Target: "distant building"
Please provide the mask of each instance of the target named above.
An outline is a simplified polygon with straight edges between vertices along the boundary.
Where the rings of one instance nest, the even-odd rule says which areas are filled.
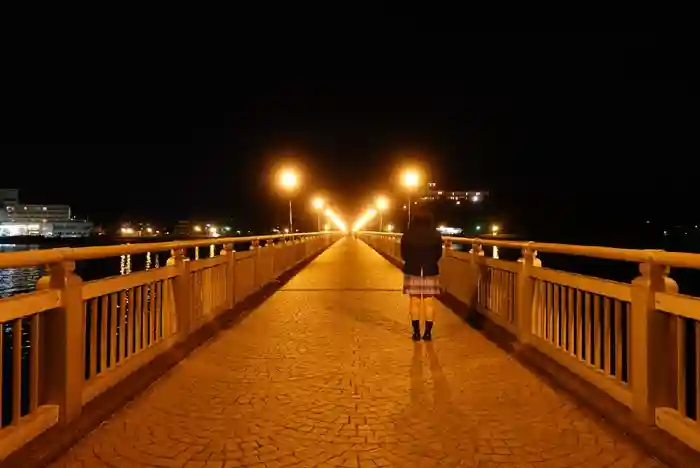
[[[488,195],[488,193],[484,191],[461,191],[445,190],[437,187],[435,182],[429,182],[423,195],[419,200],[426,201],[454,201],[458,206],[464,202],[478,203],[482,201],[484,197]]]
[[[18,189],[0,189],[0,236],[14,236],[37,235],[49,237],[82,237],[89,236],[92,231],[92,223],[84,220],[75,220],[71,213],[71,208],[67,205],[35,204],[25,204],[20,202]]]
[[[181,220],[176,223],[173,232],[174,235],[180,237],[217,237],[234,235],[234,232],[230,226],[223,226],[222,223],[218,223],[214,221],[188,220]],[[240,236],[240,231],[235,232]]]

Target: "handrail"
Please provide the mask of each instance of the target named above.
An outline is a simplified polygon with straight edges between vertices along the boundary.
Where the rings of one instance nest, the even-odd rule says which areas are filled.
[[[306,236],[317,236],[325,233],[310,233],[279,234],[241,237],[220,237],[195,240],[113,245],[70,248],[60,248],[28,251],[0,253],[0,268],[15,268],[58,263],[66,261],[75,261],[117,256],[128,254],[137,254],[158,251],[163,251],[203,246],[227,244],[238,244],[248,242],[296,238]]]
[[[443,236],[443,240],[458,244],[463,244],[502,247],[500,248],[527,249],[541,252],[589,257],[639,263],[650,263],[675,267],[700,269],[700,254],[680,252],[670,252],[662,250],[629,249],[597,246],[575,245],[526,241],[511,241],[461,237]],[[396,238],[402,236],[402,233],[389,233],[366,231],[362,234],[379,235]]]

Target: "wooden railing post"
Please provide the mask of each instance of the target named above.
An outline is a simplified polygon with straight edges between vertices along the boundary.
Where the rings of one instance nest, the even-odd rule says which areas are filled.
[[[261,263],[261,253],[260,242],[258,238],[255,238],[251,243],[249,250],[254,251],[253,268],[253,292],[257,291],[262,285],[261,275],[260,273],[262,270],[260,263]]]
[[[227,257],[226,270],[226,285],[225,285],[227,309],[232,309],[235,305],[235,253],[233,244],[229,243],[230,244],[224,244],[220,254]]]
[[[190,262],[185,256],[185,249],[173,249],[167,263],[177,268],[177,276],[173,277],[173,282],[175,309],[175,314],[177,318],[177,329],[181,339],[184,339],[194,327],[193,318],[193,310],[191,284],[191,279]]]
[[[61,289],[61,307],[41,315],[40,347],[41,355],[41,369],[40,373],[42,393],[41,399],[47,404],[55,404],[59,406],[59,420],[63,424],[73,421],[80,416],[82,408],[82,395],[85,378],[85,314],[82,296],[82,279],[74,272],[75,264],[72,260],[48,266],[49,275],[40,279],[37,284],[37,289]]]
[[[536,253],[530,246],[531,242],[529,242],[527,247],[523,248],[521,251],[522,256],[518,261],[521,267],[517,275],[517,285],[515,301],[516,301],[515,318],[514,318],[519,341],[524,344],[529,344],[532,333],[532,319],[534,286],[535,282],[531,274]]]
[[[481,244],[472,244],[472,248],[469,253],[471,254],[469,269],[469,276],[467,279],[467,287],[466,298],[468,299],[467,304],[470,307],[476,307],[478,291],[478,284],[481,273],[481,258],[485,255]]]
[[[629,331],[630,363],[630,379],[633,396],[633,412],[645,423],[654,425],[656,408],[662,406],[675,407],[676,391],[676,348],[674,340],[674,323],[671,316],[655,309],[655,296],[656,292],[678,293],[677,283],[668,276],[670,269],[663,265],[645,263],[640,265],[640,276],[632,281],[631,304]]]

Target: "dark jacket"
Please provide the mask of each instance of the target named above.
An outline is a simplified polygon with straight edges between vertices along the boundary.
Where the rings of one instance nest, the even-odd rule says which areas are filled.
[[[410,227],[402,237],[400,246],[401,250],[401,256],[404,261],[403,272],[408,275],[417,276],[421,276],[421,269],[423,276],[437,276],[439,272],[438,262],[442,255],[442,239],[440,234],[432,227],[427,227],[422,226],[415,228]]]

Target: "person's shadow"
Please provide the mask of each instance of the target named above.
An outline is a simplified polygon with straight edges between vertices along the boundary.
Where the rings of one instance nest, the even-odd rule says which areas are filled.
[[[451,411],[452,403],[452,393],[448,382],[444,374],[432,342],[425,342],[426,353],[428,358],[430,371],[433,384],[433,400],[435,411]]]
[[[452,393],[448,382],[444,374],[432,342],[414,343],[410,372],[410,399],[412,408],[424,411],[429,403],[426,390],[426,383],[423,368],[423,357],[427,356],[430,372],[430,379],[432,382],[433,411],[447,412],[452,411]]]
[[[421,342],[414,342],[410,371],[410,401],[412,409],[420,411],[425,406],[425,385],[422,364],[422,349],[423,347]]]

